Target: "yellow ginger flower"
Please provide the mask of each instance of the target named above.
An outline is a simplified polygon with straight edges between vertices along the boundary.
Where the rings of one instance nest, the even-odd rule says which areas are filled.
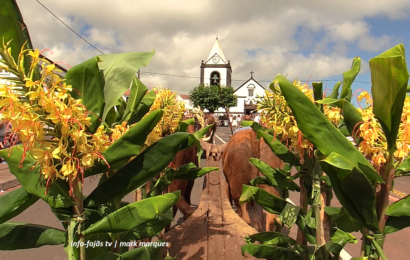
[[[177,101],[177,94],[168,89],[159,87],[161,88],[154,88],[156,95],[155,100],[148,113],[147,114],[158,109],[164,109],[164,115],[152,131],[147,138],[145,145],[148,146],[156,142],[160,139],[165,136],[173,133],[177,130],[179,126],[179,122],[183,119],[183,114],[185,110],[185,106],[183,101]]]
[[[362,138],[362,140],[358,146],[358,148],[364,155],[366,157],[372,161],[373,165],[377,168],[386,163],[387,153],[387,143],[381,126],[373,114],[372,100],[369,93],[363,90],[358,97],[358,101],[365,99],[367,107],[363,109],[358,109],[362,116],[363,121],[360,126],[355,130],[356,134]],[[409,149],[410,145],[410,130],[408,126],[410,115],[410,100],[409,96],[406,96],[400,123],[396,144],[397,150],[394,154],[395,161],[403,161],[408,155],[410,151]]]
[[[22,143],[25,153],[29,152],[37,162],[44,179],[54,179],[59,178],[70,181],[78,177],[77,175],[95,164],[96,160],[104,159],[102,153],[114,142],[120,138],[129,128],[126,122],[111,129],[106,129],[101,125],[93,135],[85,132],[91,124],[86,107],[82,104],[81,99],[77,100],[71,97],[72,87],[66,84],[62,78],[57,74],[58,70],[54,64],[50,64],[47,60],[42,60],[41,79],[32,80],[33,71],[40,61],[38,50],[26,50],[32,58],[32,63],[27,75],[18,75],[20,81],[18,89],[14,84],[0,84],[0,119],[10,123],[13,134],[17,135]],[[2,57],[8,56],[9,63],[1,68],[22,72],[24,63],[21,59],[22,54],[16,63],[12,57],[8,45],[4,45],[0,50]],[[24,162],[24,155],[21,162]]]

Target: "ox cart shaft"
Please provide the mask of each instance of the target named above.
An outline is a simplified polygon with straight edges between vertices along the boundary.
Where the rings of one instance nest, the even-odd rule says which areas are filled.
[[[233,211],[225,191],[225,181],[222,175],[222,169],[220,161],[223,147],[202,142],[201,144],[207,155],[207,167],[219,167],[219,171],[213,171],[206,175],[204,181],[204,187],[198,207],[195,211],[188,219],[165,234],[165,240],[170,242],[169,254],[180,260],[197,260],[195,259],[208,260],[257,259],[250,256],[244,257],[241,253],[241,246],[246,244],[244,237],[258,232],[247,224]]]

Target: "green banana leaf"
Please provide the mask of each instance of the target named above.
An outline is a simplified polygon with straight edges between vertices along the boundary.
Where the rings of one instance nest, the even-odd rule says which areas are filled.
[[[0,250],[11,250],[24,249],[35,248],[40,247],[46,245],[56,245],[63,244],[65,240],[64,235],[64,231],[48,227],[37,225],[21,223],[4,223],[0,225]]]
[[[379,176],[377,172],[366,159],[346,138],[338,129],[334,127],[312,102],[297,88],[283,76],[279,75],[274,79],[274,82],[278,82],[282,92],[297,121],[299,128],[307,139],[315,145],[315,146],[323,155],[328,156],[330,153],[335,152],[345,157],[350,161],[354,163],[355,167],[361,169],[369,180],[384,183],[383,179]]]
[[[168,217],[166,213],[164,216],[158,216],[153,219],[153,220],[145,222],[145,223],[140,225],[132,230],[126,232],[122,234],[121,233],[120,240],[123,241],[132,241],[141,240],[145,238],[150,238],[156,236],[167,226],[171,224],[173,220],[173,216],[172,209],[168,211],[170,214]]]
[[[123,254],[121,254],[121,256],[118,260],[136,260],[134,259],[143,260],[161,260],[162,258],[162,253],[164,246],[143,246],[138,248],[137,248]],[[159,241],[157,242],[152,242],[155,243],[161,243],[165,244],[167,242],[163,242]]]
[[[3,42],[6,43],[12,40],[9,46],[11,49],[11,53],[16,63],[18,61],[18,57],[22,48],[22,46],[26,43],[25,49],[33,49],[33,47],[29,33],[18,6],[16,0],[2,0],[0,3],[0,44],[3,48]],[[29,70],[31,63],[31,57],[27,55],[28,53],[24,54],[26,63],[24,63],[25,73],[27,74]],[[36,71],[35,79],[39,77],[39,71]]]
[[[400,163],[395,170],[395,177],[407,176],[410,172],[410,156],[407,156],[405,160]]]
[[[254,166],[258,168],[260,172],[266,176],[269,181],[269,182],[273,184],[273,186],[276,186],[294,191],[300,191],[300,189],[298,185],[289,177],[285,175],[279,171],[277,171],[273,168],[267,164],[260,160],[255,158],[250,158],[250,163]]]
[[[125,91],[129,89],[135,75],[141,67],[146,67],[156,52],[153,50],[152,52],[138,53],[133,52],[131,53],[123,53],[104,55],[97,56],[103,61],[99,63],[99,68],[103,71],[105,82],[104,92],[105,106],[102,117],[102,121],[104,122],[109,111],[115,104],[119,98],[123,95]]]
[[[90,113],[88,114],[91,118],[92,125],[88,128],[87,132],[94,133],[98,129],[105,104],[104,99],[104,79],[101,71],[99,70],[98,63],[100,61],[98,57],[94,57],[86,61],[73,67],[67,71],[65,77],[67,85],[71,85],[73,89],[71,96],[76,99],[80,99]]]
[[[175,179],[187,181],[193,180],[197,178],[199,178],[210,172],[214,171],[218,171],[220,169],[217,167],[203,167],[201,168],[197,168],[191,169],[185,174],[179,174],[175,176]]]
[[[248,201],[254,200],[267,211],[273,214],[280,214],[285,207],[287,203],[286,201],[281,198],[274,195],[260,188],[246,185],[243,185],[242,193],[240,199],[240,203],[246,202],[250,202]]]
[[[314,91],[314,100],[317,101],[322,100],[323,98],[323,83],[321,82],[312,82],[312,86]],[[319,103],[316,104],[316,105],[320,110],[323,114],[323,105]]]
[[[269,134],[259,130],[258,132],[257,130],[257,136],[258,138],[263,137],[266,143],[271,149],[274,153],[277,156],[283,161],[292,165],[297,166],[301,166],[299,157],[295,154],[294,153],[289,151],[289,149],[278,140],[273,138],[273,136]]]
[[[295,224],[298,219],[301,208],[289,203],[288,203],[282,211],[280,215],[279,214],[279,219],[283,225],[289,229]]]
[[[175,179],[187,181],[194,180],[212,171],[216,171],[220,168],[214,167],[207,167],[199,168],[193,163],[189,163],[179,167],[178,169],[174,169],[169,167],[165,170],[165,172],[157,181],[153,188],[152,186],[148,196],[156,196],[164,191],[171,183]]]
[[[410,196],[406,196],[406,197],[392,204],[387,208],[386,213],[388,216],[385,229],[383,234],[390,234],[410,226]]]
[[[101,256],[95,259],[98,260],[136,260],[134,259],[143,260],[162,260],[162,253],[163,247],[161,246],[142,246],[138,248],[137,248],[125,253],[120,255],[121,254],[111,253],[111,252]],[[161,243],[159,242],[154,242],[157,243]]]
[[[121,96],[118,100],[115,106],[116,110],[116,113],[115,122],[119,124],[122,123],[122,119],[124,116],[125,110],[127,106],[127,104],[123,97]]]
[[[0,216],[0,224],[18,215],[37,201],[39,197],[29,194],[24,188],[19,188],[1,196],[0,197],[0,209],[1,207]]]
[[[178,131],[181,132],[186,132],[188,128],[189,125],[194,125],[195,123],[195,119],[193,118],[192,118],[179,122],[179,127]]]
[[[130,118],[128,122],[129,124],[133,124],[140,121],[149,111],[151,107],[155,100],[156,95],[154,91],[149,91],[143,98],[136,109],[135,112],[130,115]]]
[[[91,207],[103,203],[117,199],[120,199],[126,195],[144,184],[149,180],[158,175],[174,158],[180,147],[191,135],[187,133],[175,133],[163,138],[149,147],[140,154],[124,167],[97,186],[85,200],[84,205]]]
[[[105,217],[82,232],[84,235],[98,233],[108,232],[112,233],[128,231],[132,230],[145,223],[165,214],[180,198],[180,191],[169,193],[162,195],[137,201],[117,210]]]
[[[361,61],[360,57],[356,57],[355,59],[354,57],[352,64],[351,69],[343,73],[343,84],[340,99],[348,99],[350,102],[351,92],[351,86],[356,77],[360,70],[361,66]]]
[[[109,252],[96,258],[94,259],[97,260],[121,260],[121,258],[120,254]]]
[[[358,144],[360,143],[362,139],[360,137],[358,130],[360,129],[360,125],[363,121],[362,117],[359,111],[351,103],[346,100],[342,99],[335,103],[342,110],[344,121],[345,126],[346,125],[347,129],[352,137],[353,137],[357,145]]]
[[[27,152],[21,167],[19,167],[21,159],[23,158],[23,149],[21,145],[13,147],[9,157],[9,150],[0,150],[0,156],[4,158],[7,162],[11,173],[16,176],[19,182],[27,192],[44,200],[51,206],[57,208],[64,208],[74,205],[68,193],[68,185],[65,181],[60,179],[56,180],[52,183],[46,192],[46,181],[43,180],[38,166],[31,170],[36,162]]]
[[[378,231],[378,219],[375,206],[376,201],[376,197],[372,183],[365,176],[358,168],[354,167],[353,163],[346,158],[334,152],[322,160],[322,165],[330,165],[324,169],[330,179],[331,183],[336,195],[343,206],[352,217],[371,230]]]
[[[257,187],[247,186],[249,185],[243,185],[243,189],[242,194],[240,200],[241,203],[246,202],[253,200],[263,207],[267,211],[273,214],[281,214],[289,203],[282,199],[264,190]],[[304,218],[302,211],[298,208],[298,213],[296,223],[302,230],[310,243],[314,244],[316,243],[314,226],[309,226],[310,217],[309,214]],[[293,207],[300,208],[295,206]],[[314,224],[314,220],[312,223]]]
[[[388,150],[392,149],[396,149],[396,141],[402,113],[408,83],[409,75],[407,68],[405,57],[405,50],[403,44],[399,44],[394,47],[371,59],[369,62],[371,74],[373,104],[373,113],[379,121],[386,137],[388,145]]]
[[[383,232],[385,234],[390,234],[408,227],[410,226],[410,216],[403,216],[399,217],[389,216],[386,223],[385,228]]]
[[[330,241],[326,243],[325,247],[327,252],[331,252],[335,255],[339,255],[341,251],[347,243],[352,243],[356,244],[357,240],[354,236],[349,233],[336,228],[332,228],[331,231],[331,237]]]
[[[328,206],[324,208],[326,213],[329,216],[331,225],[336,227],[343,231],[348,232],[355,232],[360,230],[360,226],[356,225],[348,216],[344,208],[342,207],[332,207]]]
[[[129,98],[127,104],[126,109],[122,118],[122,121],[126,121],[128,122],[130,120],[132,115],[136,112],[138,107],[148,90],[148,89],[138,78],[134,76],[131,87],[130,92]]]
[[[259,242],[264,244],[268,244],[280,246],[284,247],[285,246],[289,246],[289,247],[297,244],[296,240],[292,239],[292,238],[281,233],[275,232],[262,232],[248,236],[244,238],[247,243],[252,243]]]
[[[259,258],[273,259],[278,260],[287,260],[292,259],[298,260],[296,259],[304,260],[305,258],[304,256],[298,253],[291,249],[280,247],[267,245],[261,244],[263,245],[257,244],[248,244],[241,247],[242,254],[244,257],[246,252],[247,253],[252,256]]]
[[[246,202],[253,200],[261,206],[270,213],[275,214],[280,214],[285,208],[288,203],[285,200],[257,187],[247,186],[249,185],[243,185],[242,196],[241,194],[240,201],[241,203]],[[309,227],[308,222],[308,216],[304,217],[302,212],[300,209],[297,218],[296,223],[303,232],[308,242],[312,244],[316,244],[316,232],[314,228]]]
[[[130,158],[139,154],[145,142],[147,137],[155,126],[160,120],[163,115],[163,110],[156,110],[148,115],[137,124],[132,127],[122,136],[102,153],[107,163],[103,160],[99,161],[95,166],[85,171],[84,176],[86,177],[97,174],[118,169],[124,166]],[[109,165],[108,167],[107,162]]]
[[[360,129],[360,125],[363,121],[362,117],[360,113],[357,108],[352,105],[349,101],[342,99],[337,99],[327,98],[325,99],[317,102],[317,103],[326,104],[334,104],[339,107],[342,111],[343,119],[343,123],[346,127],[348,131],[348,134],[353,137],[357,145],[360,143],[361,139],[359,136],[358,130]],[[340,130],[342,131],[342,127]]]
[[[331,95],[330,94],[327,98],[337,99],[339,95],[339,90],[341,83],[340,81],[335,84],[333,89]]]
[[[86,236],[86,242],[90,241],[89,244],[88,248],[86,248],[86,259],[95,259],[103,255],[107,254],[111,250],[110,246],[106,245],[106,242],[111,242],[112,240],[108,233],[104,233],[102,234],[94,234]],[[73,260],[76,260],[80,258],[78,258],[73,258]],[[76,251],[80,248],[75,248]],[[78,238],[77,241],[73,241],[78,243]],[[94,242],[94,244],[93,245],[90,243]]]
[[[401,217],[409,217],[410,215],[410,195],[407,196],[392,204],[388,207],[386,211],[386,215],[390,216]]]
[[[108,112],[106,118],[104,122],[102,122],[102,124],[109,128],[110,127],[112,126],[115,121],[117,113],[118,112],[116,112],[114,107],[112,107]]]

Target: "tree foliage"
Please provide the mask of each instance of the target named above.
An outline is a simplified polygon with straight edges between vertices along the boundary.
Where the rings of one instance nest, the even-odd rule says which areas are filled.
[[[199,106],[203,109],[208,109],[209,111],[218,109],[221,107],[226,108],[224,107],[229,107],[236,106],[237,97],[234,93],[234,88],[229,86],[205,85],[201,84],[193,89],[190,93],[190,98],[193,103],[195,107]]]

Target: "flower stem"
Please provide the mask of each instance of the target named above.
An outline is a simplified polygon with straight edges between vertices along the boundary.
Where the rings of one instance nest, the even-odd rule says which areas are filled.
[[[78,225],[77,233],[79,237],[81,243],[80,244],[80,260],[86,260],[86,247],[85,247],[87,244],[85,236],[82,234],[83,228],[83,220],[84,222],[83,216],[84,211],[83,204],[82,183],[80,179],[76,178],[70,180],[72,183],[72,196],[74,203],[74,211],[76,212]]]

